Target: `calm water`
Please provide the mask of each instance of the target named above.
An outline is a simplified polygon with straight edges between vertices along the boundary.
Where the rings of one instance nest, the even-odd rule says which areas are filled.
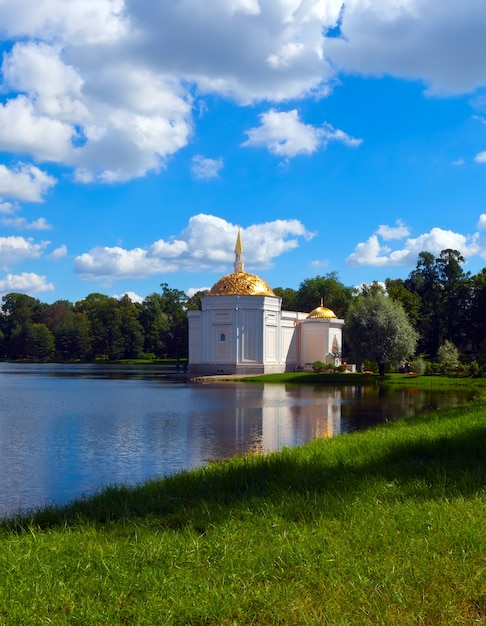
[[[188,384],[169,381],[154,370],[108,366],[22,365],[0,363],[0,515],[53,502],[62,503],[107,484],[122,483],[138,483],[150,478],[201,465],[209,460],[225,458],[244,452],[265,452],[299,444],[317,437],[327,437],[410,415],[427,407],[438,407],[454,404],[465,398],[459,394],[431,394],[411,389],[378,394],[373,389],[352,387],[325,389],[279,385],[250,385],[242,383]]]

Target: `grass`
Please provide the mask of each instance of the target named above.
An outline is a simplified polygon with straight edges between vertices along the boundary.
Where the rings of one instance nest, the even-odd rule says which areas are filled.
[[[64,507],[52,507],[5,520],[0,525],[0,624],[216,624],[220,625],[277,624],[422,624],[427,625],[486,624],[486,400],[483,396],[463,405],[328,440],[316,440],[303,446],[263,456],[243,456],[137,487],[112,487],[91,498],[78,500]]]

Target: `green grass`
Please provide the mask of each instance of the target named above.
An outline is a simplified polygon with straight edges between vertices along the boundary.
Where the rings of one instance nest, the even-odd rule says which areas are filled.
[[[486,379],[455,376],[451,377],[443,376],[427,376],[396,374],[388,374],[382,377],[377,374],[371,375],[359,373],[333,374],[324,373],[318,374],[307,372],[286,373],[248,376],[237,380],[243,382],[250,383],[299,384],[297,385],[308,384],[316,386],[337,385],[352,385],[365,386],[369,385],[380,386],[395,386],[412,387],[424,389],[443,390],[457,388],[468,388],[472,390],[486,388]]]
[[[303,446],[264,456],[244,456],[136,487],[109,488],[94,497],[4,520],[0,527],[0,625],[71,624],[255,624],[410,625],[486,624],[486,401],[483,396],[465,405],[326,440],[317,440]]]

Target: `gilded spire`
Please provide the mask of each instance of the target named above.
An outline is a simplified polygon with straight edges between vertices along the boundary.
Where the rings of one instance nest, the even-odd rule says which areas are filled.
[[[240,227],[238,227],[238,231],[236,243],[235,248],[235,254],[234,273],[242,272],[244,271],[243,252],[243,247],[241,239]]]

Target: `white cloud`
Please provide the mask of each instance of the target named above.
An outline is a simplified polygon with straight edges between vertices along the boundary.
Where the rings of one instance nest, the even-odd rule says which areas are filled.
[[[8,237],[0,237],[0,268],[5,269],[12,265],[27,259],[35,259],[40,257],[44,249],[50,244],[47,240],[39,243],[34,243],[32,239],[27,239],[20,236],[10,236]]]
[[[30,294],[34,294],[47,291],[53,291],[54,287],[53,283],[47,281],[46,277],[35,273],[27,273],[25,272],[18,275],[8,274],[2,279],[0,279],[0,294],[4,294],[12,292],[18,292]]]
[[[32,222],[28,222],[25,218],[19,218],[2,218],[0,221],[1,224],[5,226],[15,228],[19,230],[48,230],[52,228],[50,224],[42,217]]]
[[[267,99],[278,101],[300,97],[320,88],[321,83],[334,73],[322,50],[325,30],[335,25],[339,17],[342,1],[336,0],[302,2],[298,0],[276,0],[261,2],[254,0],[213,0],[209,3],[204,0],[177,3],[169,2],[155,3],[151,0],[126,0],[127,11],[134,25],[145,35],[136,50],[164,71],[177,72],[186,79],[197,84],[200,91],[217,93],[244,103]]]
[[[329,259],[324,259],[326,260],[315,260],[310,263],[311,267],[317,270],[324,269],[328,267],[329,267]]]
[[[477,154],[476,155],[474,158],[475,162],[482,164],[482,163],[486,163],[486,151],[482,151]]]
[[[327,124],[320,128],[311,125],[307,125],[300,121],[299,114],[296,109],[286,112],[280,112],[272,109],[260,115],[261,125],[246,131],[249,139],[241,145],[248,147],[264,147],[277,156],[288,157],[294,157],[300,154],[312,154],[321,147],[325,147],[329,141],[339,141],[349,146],[358,146],[362,140],[355,139]]]
[[[179,270],[188,271],[200,271],[204,269],[231,272],[234,259],[234,249],[237,231],[237,226],[215,216],[201,214],[191,217],[188,225],[177,237],[173,236],[168,241],[160,240],[155,242],[147,249],[138,248],[127,250],[120,247],[97,247],[75,258],[75,271],[85,279],[144,278],[154,274],[171,273]],[[308,240],[313,236],[299,220],[276,220],[271,222],[253,225],[241,231],[245,250],[245,267],[256,270],[271,267],[274,258],[297,247],[301,238]]]
[[[405,226],[401,220],[396,220],[396,227],[391,227],[387,225],[380,225],[376,233],[376,234],[380,236],[385,240],[402,239],[406,237],[410,234],[410,229],[406,226]]]
[[[123,181],[161,169],[169,156],[186,145],[192,132],[191,96],[188,90],[172,77],[136,63],[118,51],[112,50],[118,59],[115,63],[95,48],[91,54],[77,49],[67,42],[62,48],[59,43],[35,42],[16,43],[4,57],[2,68],[4,89],[12,92],[5,104],[0,104],[0,150],[30,155],[39,162],[53,161],[73,167],[77,181],[89,182],[96,179],[106,182]]]
[[[486,214],[481,214],[477,225],[477,228],[481,230],[486,230]]]
[[[111,297],[121,300],[124,296],[128,296],[128,297],[132,302],[141,304],[144,300],[145,299],[132,291],[127,291],[120,295],[114,295]]]
[[[59,260],[67,255],[68,250],[67,250],[67,245],[63,244],[57,248],[51,253],[47,257],[55,261]]]
[[[17,200],[33,202],[43,202],[43,197],[56,183],[56,179],[33,165],[21,164],[11,170],[4,165],[0,164],[0,196],[3,197],[13,198]],[[0,212],[14,213],[13,207],[9,202],[6,206],[6,211],[0,210]]]
[[[371,235],[366,242],[359,243],[347,259],[347,263],[352,266],[376,266],[380,267],[389,266],[415,265],[419,252],[426,251],[438,256],[442,250],[450,248],[458,250],[465,256],[485,255],[486,251],[486,245],[480,242],[478,233],[469,236],[436,227],[416,238],[410,238],[405,241],[402,249],[394,250],[380,242],[377,234]]]
[[[40,161],[64,162],[71,153],[71,140],[74,134],[74,128],[70,125],[56,119],[52,119],[44,115],[39,115],[36,111],[33,103],[24,96],[19,96],[15,99],[11,99],[4,105],[0,103],[0,150],[20,154],[28,154]]]
[[[482,61],[486,54],[486,6],[482,0],[464,0],[459,7],[455,0],[366,0],[347,0],[344,6],[341,27],[342,37],[329,39],[325,42],[324,49],[338,69],[354,73],[379,76],[388,75],[410,79],[419,79],[429,86],[429,93],[467,93],[486,83],[486,67]]]
[[[452,165],[455,166],[463,166],[465,163],[465,159],[462,157],[459,158],[451,162]]]
[[[224,167],[223,160],[222,158],[215,159],[207,158],[200,155],[195,155],[192,160],[191,171],[195,178],[200,179],[205,179],[218,178],[220,170]]]
[[[34,3],[29,0],[3,0],[0,4],[0,22],[4,31],[11,38],[24,36],[51,40],[69,41],[75,44],[91,44],[108,43],[119,40],[127,31],[127,24],[123,9],[124,5],[123,0],[71,0],[67,2],[63,0],[38,0]]]
[[[6,215],[10,215],[15,213],[19,208],[18,205],[14,204],[10,202],[2,202],[0,199],[0,214]],[[0,173],[0,178],[1,176],[1,171]]]
[[[310,0],[188,0],[177,2],[157,2],[146,0],[0,0],[0,22],[6,43],[0,87],[6,95],[0,106],[0,151],[31,157],[38,163],[54,162],[74,169],[75,180],[85,183],[96,180],[108,183],[127,180],[164,167],[169,157],[187,145],[193,133],[193,98],[208,93],[231,99],[241,105],[258,102],[285,102],[313,95],[320,97],[329,93],[339,71],[373,75],[388,75],[423,80],[433,92],[469,92],[486,83],[486,37],[486,7],[483,0],[464,0],[459,9],[453,0]],[[327,124],[317,127],[301,123],[295,110],[280,114],[273,110],[263,115],[261,127],[249,129],[247,145],[264,146],[282,158],[313,153],[333,140],[355,147],[360,141]],[[325,37],[339,23],[343,37]],[[218,160],[207,175],[220,169]]]
[[[212,286],[204,286],[202,287],[192,287],[188,289],[187,288],[186,294],[189,298],[193,297],[195,294],[201,292],[210,290]]]

